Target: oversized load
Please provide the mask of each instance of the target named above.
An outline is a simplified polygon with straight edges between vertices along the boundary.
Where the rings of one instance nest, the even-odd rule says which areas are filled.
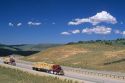
[[[32,68],[33,70],[42,71],[54,74],[63,75],[64,75],[63,69],[62,69],[60,65],[53,64],[49,64],[44,62],[38,62],[34,63]]]
[[[13,57],[4,57],[3,59],[3,63],[13,65],[15,66],[16,65],[15,60]]]

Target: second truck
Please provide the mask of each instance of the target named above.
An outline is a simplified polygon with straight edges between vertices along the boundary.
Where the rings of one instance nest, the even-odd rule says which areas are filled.
[[[16,63],[14,58],[10,56],[8,57],[4,57],[3,59],[3,63],[8,64],[15,66],[16,66]]]

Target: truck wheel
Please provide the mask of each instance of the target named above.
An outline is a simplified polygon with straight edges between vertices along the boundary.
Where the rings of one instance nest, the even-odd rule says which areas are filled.
[[[57,75],[57,72],[54,72],[54,75]]]
[[[12,62],[11,65],[16,66],[16,63],[14,62]]]
[[[36,70],[36,68],[34,67],[32,67],[32,70]]]
[[[39,69],[37,68],[34,69],[37,71],[39,71]]]
[[[52,70],[48,72],[51,74],[55,74],[54,73]]]
[[[45,72],[50,73],[50,71],[48,70]]]

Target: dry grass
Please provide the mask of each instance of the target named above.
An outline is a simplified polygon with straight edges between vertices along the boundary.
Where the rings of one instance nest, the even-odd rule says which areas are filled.
[[[40,61],[51,62],[67,66],[78,67],[83,68],[94,69],[103,70],[118,71],[125,72],[125,68],[124,66],[125,62],[124,58],[125,60],[125,46],[121,46],[109,45],[100,44],[96,43],[98,44],[83,44],[67,45],[59,47],[50,48],[44,51],[39,53],[25,58],[25,60],[34,61]]]
[[[2,67],[0,65],[0,83],[75,83],[70,80],[62,80],[58,78],[49,76],[42,76],[34,75],[24,72],[23,72],[19,70],[13,69]]]
[[[86,53],[87,51],[87,50],[83,48],[79,48],[75,46],[71,45],[66,45],[68,46],[63,46],[51,48],[48,49],[43,52],[41,52],[37,54],[30,56],[29,59],[34,60],[41,60],[46,59],[44,60],[51,58],[52,59],[53,58],[60,59],[58,60],[63,59],[64,59],[75,55],[81,53]]]
[[[106,51],[104,55],[108,58],[112,58],[117,57],[117,58],[120,57],[125,56],[125,50],[120,50],[116,51]]]

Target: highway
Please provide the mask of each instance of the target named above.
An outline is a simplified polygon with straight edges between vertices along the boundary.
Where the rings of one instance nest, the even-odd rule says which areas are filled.
[[[76,72],[70,71],[71,69],[75,69],[74,70],[78,68],[64,67],[63,67],[65,74],[64,78],[65,77],[68,77],[77,79],[81,80],[85,80],[86,82],[84,83],[125,83],[125,80],[114,79],[112,78],[100,77],[102,76],[98,77],[100,76],[88,75]],[[32,70],[32,64],[34,63],[20,60],[15,60],[17,61],[16,66],[18,67],[27,69]],[[2,58],[0,61],[1,64],[3,64]],[[115,73],[113,72],[108,72],[113,74]],[[42,72],[37,71],[40,73]],[[80,69],[81,71],[83,70],[81,69]],[[89,69],[88,71],[90,71]],[[94,72],[96,72],[95,70]],[[102,72],[101,70],[100,72]],[[107,71],[106,73],[108,73]],[[123,73],[122,75],[124,75]]]

